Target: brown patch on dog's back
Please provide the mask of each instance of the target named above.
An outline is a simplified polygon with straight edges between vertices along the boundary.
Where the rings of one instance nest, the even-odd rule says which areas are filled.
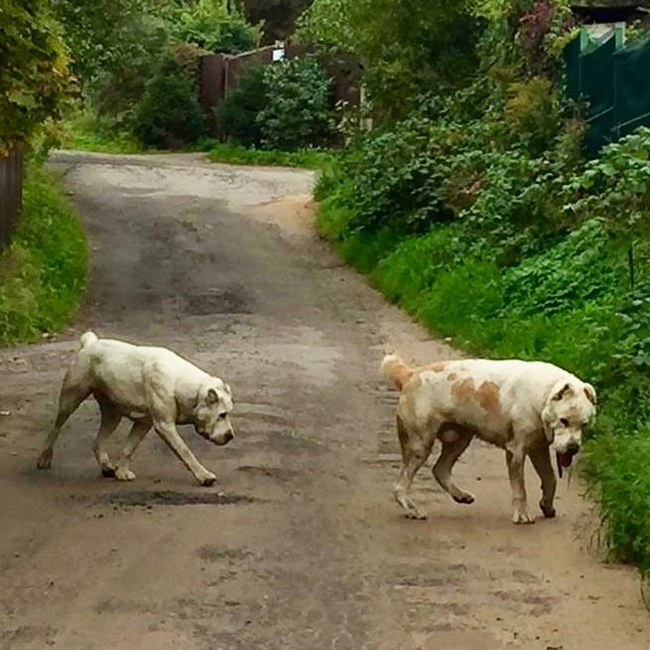
[[[451,393],[454,401],[458,403],[476,398],[476,391],[473,378],[467,378],[453,384],[451,388]]]
[[[453,372],[447,376],[447,378],[450,382],[451,381],[455,380],[457,378],[457,374]]]
[[[479,387],[477,391],[478,400],[482,408],[491,414],[495,414],[501,411],[500,398],[500,391],[499,387],[496,383],[489,381],[484,381]]]

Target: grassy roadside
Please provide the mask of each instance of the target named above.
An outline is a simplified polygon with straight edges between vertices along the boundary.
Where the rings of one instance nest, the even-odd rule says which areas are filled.
[[[317,227],[344,259],[368,276],[370,283],[428,328],[434,335],[452,337],[454,345],[474,354],[497,358],[517,357],[552,361],[596,383],[599,393],[599,414],[580,463],[592,494],[600,503],[605,537],[614,559],[636,564],[646,576],[650,573],[650,423],[650,383],[637,348],[645,333],[643,296],[630,295],[626,245],[608,236],[597,219],[588,220],[577,230],[543,252],[524,257],[520,263],[506,268],[497,266],[491,254],[471,256],[459,246],[462,224],[445,224],[425,234],[404,236],[387,229],[366,233],[348,228],[354,214],[341,195],[322,193]],[[638,260],[648,260],[650,241],[637,243]],[[557,306],[567,286],[572,288],[561,308]],[[640,264],[637,272],[644,281],[645,264]],[[585,292],[576,297],[575,287],[578,282]]]
[[[65,198],[54,175],[38,166],[32,165],[28,167],[24,189],[23,211],[10,248],[0,253],[0,347],[38,339],[42,334],[59,330],[75,315],[86,285],[87,257],[85,234],[82,227]]]
[[[320,170],[330,165],[334,156],[331,151],[315,149],[305,149],[297,151],[268,150],[248,148],[238,145],[226,143],[221,143],[212,147],[208,153],[209,159],[215,162],[230,164],[245,165],[274,166],[300,167]]]

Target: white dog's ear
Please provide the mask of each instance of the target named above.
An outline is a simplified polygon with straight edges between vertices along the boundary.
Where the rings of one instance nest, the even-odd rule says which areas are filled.
[[[572,387],[570,383],[566,383],[562,388],[553,395],[552,399],[555,401],[559,401],[563,399],[565,395],[572,393]]]
[[[584,383],[584,392],[586,396],[593,405],[596,406],[597,400],[596,392],[593,386],[588,383]]]
[[[218,402],[219,398],[218,394],[215,389],[211,388],[209,388],[207,394],[206,400],[208,404],[213,404]]]

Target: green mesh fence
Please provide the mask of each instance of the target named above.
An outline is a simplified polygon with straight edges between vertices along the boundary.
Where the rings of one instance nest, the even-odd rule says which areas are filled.
[[[623,44],[623,28],[616,28],[600,38],[592,38],[584,31],[568,45],[565,51],[567,94],[570,98],[586,101],[588,108],[587,148],[590,154],[595,155],[606,144],[614,141],[641,125],[650,126],[650,40]]]

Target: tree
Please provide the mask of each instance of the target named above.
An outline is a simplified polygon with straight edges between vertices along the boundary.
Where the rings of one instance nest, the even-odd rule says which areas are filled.
[[[27,140],[49,118],[58,118],[67,98],[73,89],[72,80],[69,73],[67,51],[61,37],[61,29],[48,10],[48,3],[41,0],[0,0],[0,152],[16,141]]]
[[[354,53],[366,66],[366,81],[376,108],[382,113],[403,114],[410,108],[410,101],[423,91],[432,90],[439,92],[465,85],[470,81],[477,64],[476,45],[481,29],[481,21],[472,13],[473,0],[437,0],[431,3],[419,0],[316,0],[300,21],[300,36],[302,40],[319,44],[327,49]]]
[[[244,11],[248,19],[255,24],[263,22],[264,28],[264,42],[271,43],[277,40],[285,40],[293,33],[297,19],[311,4],[312,0],[243,0]]]

